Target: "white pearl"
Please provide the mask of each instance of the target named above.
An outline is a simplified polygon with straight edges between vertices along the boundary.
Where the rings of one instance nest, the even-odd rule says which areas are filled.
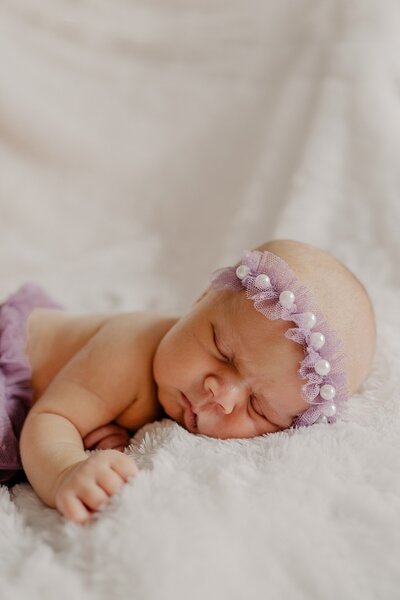
[[[314,368],[316,373],[322,376],[326,375],[330,372],[331,368],[330,364],[327,360],[323,359],[321,359],[316,363]]]
[[[315,422],[316,423],[322,423],[326,424],[328,423],[328,419],[327,418],[325,415],[321,415]]]
[[[279,300],[282,306],[288,309],[290,309],[294,303],[295,299],[295,296],[293,292],[287,290],[280,293]]]
[[[255,281],[255,285],[258,289],[263,290],[268,289],[271,285],[270,278],[265,274],[261,274],[256,277]]]
[[[305,325],[304,325],[306,329],[311,329],[315,326],[316,322],[316,316],[314,313],[310,312],[306,312],[305,314],[304,312],[305,321]]]
[[[336,408],[335,404],[331,403],[333,404],[329,404],[326,406],[324,406],[322,410],[324,415],[327,417],[331,417],[335,415],[336,413]]]
[[[310,337],[310,343],[312,347],[316,350],[318,350],[324,346],[325,342],[325,335],[320,332],[313,332]]]
[[[237,267],[236,272],[237,277],[242,280],[243,279],[250,273],[250,268],[246,265],[239,265],[241,266]]]
[[[328,384],[324,384],[320,389],[319,393],[322,398],[327,401],[333,400],[336,394],[336,390],[335,389],[332,385]]]

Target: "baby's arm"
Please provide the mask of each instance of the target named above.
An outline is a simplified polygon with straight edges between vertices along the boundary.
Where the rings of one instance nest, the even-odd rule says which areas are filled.
[[[136,464],[132,458],[116,450],[103,450],[87,456],[84,450],[83,439],[96,429],[111,422],[132,403],[145,386],[142,379],[148,375],[149,345],[133,333],[129,315],[120,315],[105,323],[101,328],[58,374],[29,412],[21,432],[20,447],[22,463],[28,479],[37,493],[49,506],[56,507],[67,517],[80,522],[86,522],[90,515],[89,509],[96,510],[113,494],[117,492],[127,478],[137,472]]]
[[[50,506],[58,509],[61,514],[74,521],[84,523],[90,521],[92,511],[96,511],[109,501],[110,497],[119,491],[127,479],[138,471],[134,460],[117,450],[103,450],[87,456],[83,449],[82,440],[78,431],[69,420],[59,415],[47,413],[38,413],[27,426],[21,451],[22,461],[29,480],[39,497]]]

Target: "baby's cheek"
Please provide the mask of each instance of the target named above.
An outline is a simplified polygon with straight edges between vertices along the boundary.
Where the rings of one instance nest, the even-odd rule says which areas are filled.
[[[155,380],[157,384],[161,384],[166,377],[168,370],[168,352],[165,348],[165,344],[161,343],[158,347],[153,360],[153,375]]]

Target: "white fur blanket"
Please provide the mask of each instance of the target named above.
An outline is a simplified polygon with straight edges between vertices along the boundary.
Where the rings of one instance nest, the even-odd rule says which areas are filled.
[[[378,349],[370,378],[349,403],[345,422],[246,440],[219,440],[194,436],[169,420],[147,425],[134,436],[129,451],[139,463],[140,473],[89,527],[76,526],[42,504],[27,483],[0,489],[0,593],[3,600],[56,598],[166,600],[194,599],[391,599],[400,596],[400,447],[399,375],[400,145],[400,14],[396,1],[286,0],[130,1],[2,0],[0,8],[0,294],[3,298],[25,280],[36,280],[73,311],[152,309],[184,312],[206,284],[210,270],[236,260],[244,250],[273,237],[297,238],[323,247],[345,261],[365,283],[375,303],[378,322]]]

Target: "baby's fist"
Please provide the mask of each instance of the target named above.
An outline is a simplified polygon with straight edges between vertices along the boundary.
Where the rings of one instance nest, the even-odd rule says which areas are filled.
[[[67,518],[75,522],[84,524],[92,520],[92,513],[99,510],[110,501],[111,496],[119,492],[127,480],[138,473],[138,468],[133,458],[116,450],[110,449],[97,451],[86,459],[70,467],[63,472],[58,483],[55,496],[56,509]]]

